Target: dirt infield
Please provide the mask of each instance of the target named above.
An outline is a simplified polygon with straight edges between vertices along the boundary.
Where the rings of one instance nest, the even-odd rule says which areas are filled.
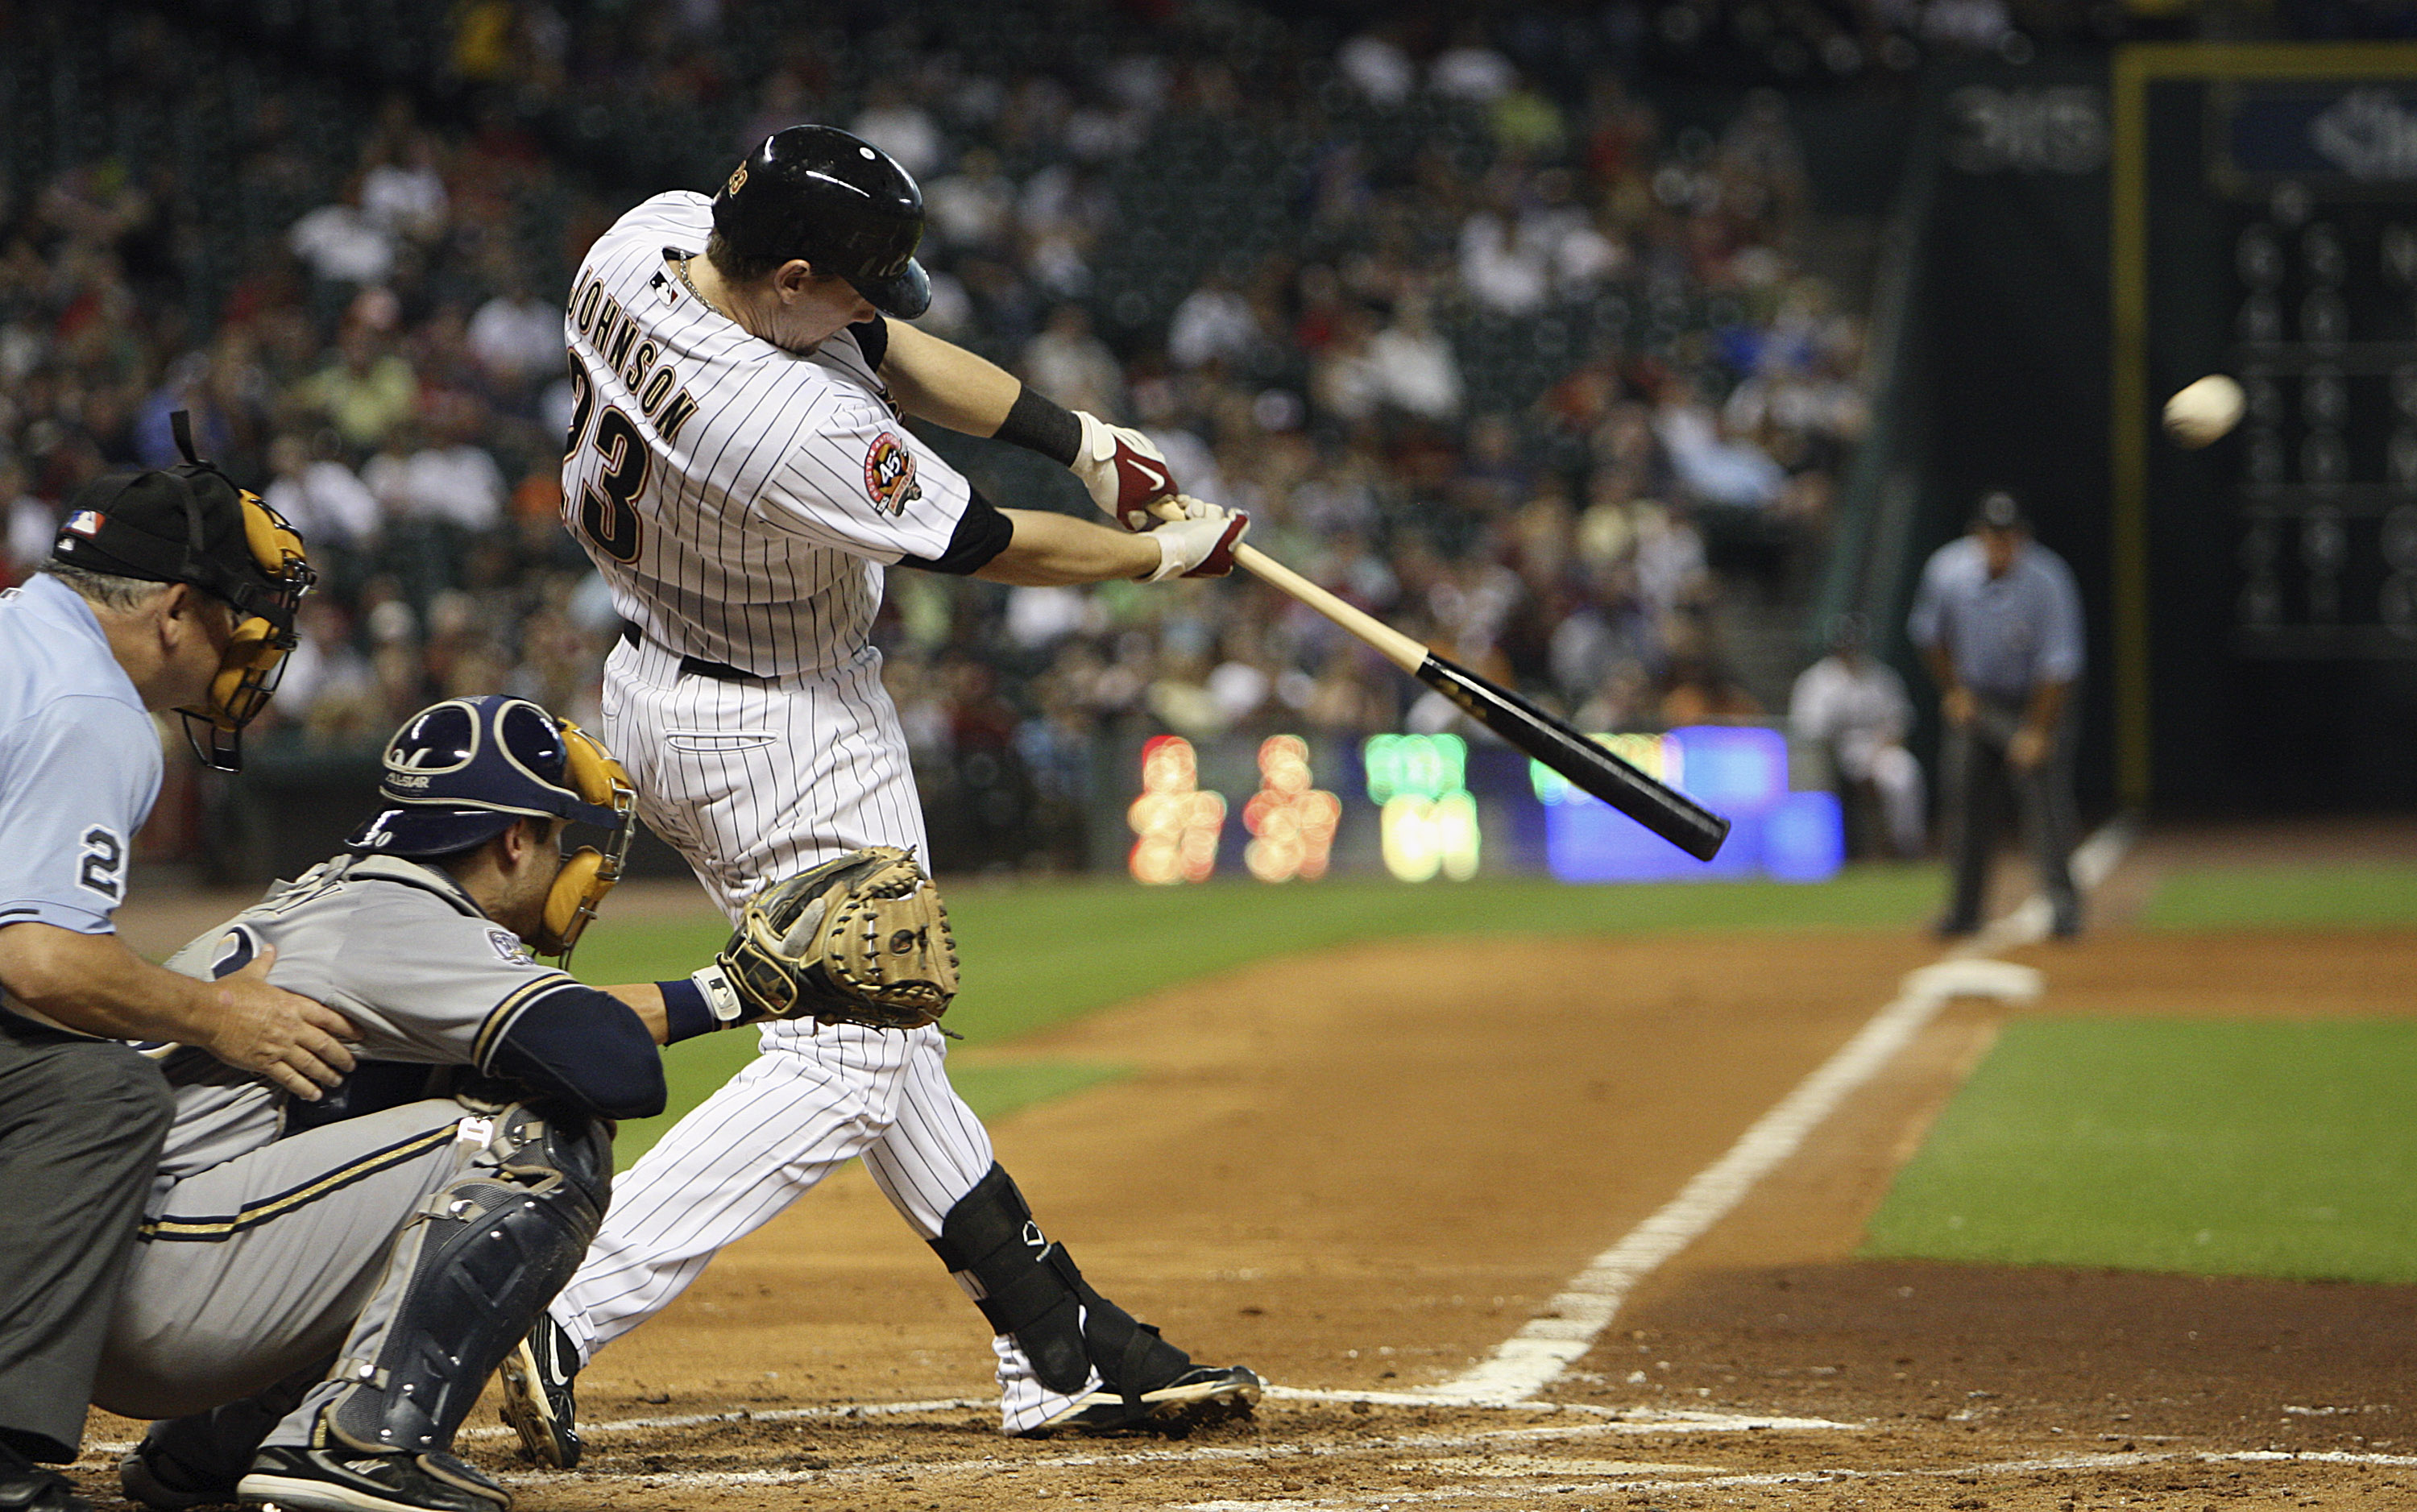
[[[603,1428],[580,1474],[513,1474],[524,1509],[974,1508],[1067,1498],[1102,1508],[1531,1507],[2205,1508],[2241,1498],[2347,1506],[2417,1506],[2417,1290],[1854,1262],[1862,1223],[2008,1009],[1954,1004],[1706,1237],[1645,1280],[1576,1369],[1527,1407],[1478,1408],[1383,1400],[1455,1376],[1539,1313],[1574,1273],[1658,1208],[1849,1037],[1934,951],[1909,936],[1828,934],[1376,945],[1252,968],[1164,992],[1015,1046],[1012,1055],[1120,1062],[1132,1078],[1002,1121],[1000,1156],[1095,1280],[1202,1358],[1249,1363],[1285,1388],[1251,1422],[1181,1441],[1006,1442],[995,1434],[983,1324],[859,1171],[850,1171],[725,1256],[670,1312],[603,1354],[583,1379],[585,1414]],[[2382,1015],[2417,1011],[2417,937],[2396,931],[2174,936],[2117,930],[2022,955],[2049,977],[2045,1012]],[[464,1445],[489,1465],[510,1467],[505,1441],[483,1427]]]

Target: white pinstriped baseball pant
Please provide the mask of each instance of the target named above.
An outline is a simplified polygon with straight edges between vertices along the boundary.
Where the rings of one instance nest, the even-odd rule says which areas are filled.
[[[771,1219],[848,1159],[862,1157],[875,1183],[921,1238],[937,1238],[947,1212],[986,1174],[995,1159],[989,1135],[947,1081],[944,1038],[934,1027],[905,1033],[807,1023],[761,1025],[758,1058],[677,1123],[616,1183],[610,1210],[586,1259],[551,1309],[586,1358],[670,1304],[722,1249]],[[840,670],[738,683],[678,673],[676,657],[649,642],[617,644],[605,668],[602,738],[638,784],[640,816],[687,858],[707,890],[732,917],[760,884],[868,844],[910,846],[929,857],[904,737],[870,647]],[[1011,1339],[995,1337],[1005,1430],[1040,1425],[1071,1399],[1042,1388]]]

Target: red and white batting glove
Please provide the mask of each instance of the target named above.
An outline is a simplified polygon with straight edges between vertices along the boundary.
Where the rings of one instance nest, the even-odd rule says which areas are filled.
[[[1177,496],[1178,489],[1165,456],[1158,446],[1138,431],[1109,424],[1086,412],[1075,411],[1083,437],[1072,469],[1099,507],[1127,531],[1138,532],[1153,528],[1159,520],[1148,508],[1157,501]]]
[[[1184,507],[1186,518],[1160,524],[1150,534],[1162,551],[1161,565],[1144,581],[1160,582],[1172,577],[1223,577],[1234,568],[1234,549],[1248,529],[1249,515],[1185,496],[1176,501]]]

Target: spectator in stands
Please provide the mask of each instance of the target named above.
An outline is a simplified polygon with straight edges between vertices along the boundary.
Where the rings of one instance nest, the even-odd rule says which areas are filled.
[[[1775,500],[1785,481],[1785,472],[1750,440],[1725,434],[1716,413],[1704,401],[1699,386],[1688,376],[1674,374],[1665,385],[1654,416],[1653,426],[1680,483],[1692,496],[1706,503],[1742,508],[1761,508]]]
[[[392,234],[386,225],[364,211],[359,203],[359,185],[356,182],[342,198],[307,213],[288,230],[288,246],[319,280],[367,286],[383,283],[394,270],[396,247]]]
[[[1498,170],[1484,205],[1468,216],[1459,233],[1459,271],[1462,290],[1482,308],[1499,315],[1515,316],[1534,311],[1543,306],[1553,287],[1555,244],[1543,226],[1523,222],[1518,207],[1515,180],[1508,170]]]
[[[207,392],[239,455],[277,458],[273,499],[330,546],[322,655],[360,657],[388,722],[477,677],[519,689],[592,686],[599,597],[583,563],[561,560],[552,457],[575,399],[560,374],[560,317],[524,288],[558,282],[606,211],[550,154],[549,132],[605,98],[598,161],[640,162],[642,143],[762,134],[858,99],[860,128],[925,169],[934,326],[1025,367],[1037,390],[1136,420],[1164,446],[1188,488],[1254,511],[1261,542],[1347,596],[1453,643],[1533,694],[1616,725],[1651,724],[1671,644],[1693,644],[1721,587],[1686,510],[1706,508],[1695,441],[1760,454],[1779,482],[1759,518],[1817,527],[1862,425],[1857,332],[1784,257],[1807,199],[1786,111],[1757,99],[1725,129],[1694,129],[1667,146],[1652,108],[1577,53],[1524,75],[1494,18],[1456,17],[1444,52],[1416,20],[1380,22],[1333,55],[1339,88],[1302,91],[1312,34],[1279,20],[1240,51],[1109,8],[1078,22],[1101,68],[1069,86],[1038,53],[940,62],[902,43],[813,50],[703,0],[607,24],[557,6],[477,0],[454,8],[448,45],[466,104],[423,129],[402,96],[365,124],[357,99],[277,62],[224,145],[196,147],[224,173],[185,189],[84,162],[0,219],[0,450],[23,463],[26,533],[102,461],[130,459],[179,354],[208,352]],[[951,731],[976,663],[1016,730],[1044,718],[1060,739],[1142,733],[1144,695],[1223,720],[1208,682],[1265,682],[1255,715],[1345,732],[1396,728],[1406,686],[1326,627],[1240,579],[1163,605],[1102,593],[1023,647],[1045,598],[894,579],[891,671]],[[1167,219],[1149,197],[1174,185],[1194,210],[1212,202],[1180,144],[1206,123],[1219,140],[1312,143],[1299,201],[1282,198],[1291,172],[1216,183],[1216,271],[1193,289],[1133,234]],[[265,208],[272,226],[321,206],[306,252],[228,244],[209,199]],[[1649,403],[1671,370],[1686,373],[1701,414],[1665,444]],[[1697,329],[1713,295],[1743,310],[1711,342]],[[387,529],[357,468],[372,475],[401,527]]]
[[[1232,279],[1222,270],[1214,270],[1177,306],[1171,320],[1166,347],[1169,358],[1180,369],[1197,369],[1214,361],[1232,367],[1239,365],[1264,339],[1249,302],[1236,289]]]
[[[336,359],[295,386],[286,397],[289,409],[325,417],[351,446],[367,449],[383,444],[394,429],[411,416],[418,403],[418,383],[411,366],[365,318],[349,321],[339,339]]]
[[[445,232],[450,201],[436,164],[437,153],[433,139],[424,131],[409,130],[395,144],[383,149],[363,174],[359,195],[361,215],[368,222],[393,236],[422,244],[433,242]]]
[[[263,494],[264,501],[300,531],[313,549],[327,543],[351,552],[373,543],[381,525],[379,503],[373,493],[340,458],[341,444],[331,431],[322,431],[317,457],[298,435],[281,434],[270,444],[269,460],[274,477]]]
[[[1847,835],[1856,854],[1914,858],[1924,851],[1924,794],[1922,769],[1904,743],[1911,728],[1912,709],[1902,679],[1893,668],[1867,654],[1867,624],[1860,614],[1843,614],[1832,632],[1829,654],[1807,668],[1794,683],[1787,715],[1795,738],[1823,753],[1832,772],[1848,819]]]
[[[314,741],[329,745],[349,736],[373,738],[384,732],[384,710],[379,706],[371,665],[353,645],[344,611],[323,597],[307,597],[296,618],[297,642],[289,655],[270,708],[278,722],[301,726]]]
[[[1756,701],[1705,653],[1691,649],[1673,655],[1664,677],[1659,702],[1659,718],[1665,728],[1708,724],[1754,722],[1761,718],[1764,711]]]
[[[895,79],[884,77],[873,83],[864,108],[849,125],[849,131],[886,152],[918,179],[930,175],[942,162],[945,147],[938,127],[928,111],[915,101]]]
[[[1438,96],[1478,104],[1491,104],[1518,85],[1518,72],[1511,61],[1488,43],[1482,23],[1473,18],[1462,22],[1452,45],[1436,57],[1429,69],[1429,85]]]
[[[1369,340],[1366,352],[1376,400],[1423,420],[1447,421],[1458,416],[1464,401],[1460,368],[1450,345],[1432,326],[1427,297],[1415,294],[1405,297],[1396,308],[1394,321]]]
[[[28,491],[26,471],[23,461],[11,453],[0,451],[0,508],[4,507],[9,582],[21,582],[49,555],[58,529],[60,514],[53,505]]]
[[[2077,709],[2071,693],[2083,667],[2084,648],[2080,601],[2071,571],[2061,559],[2031,539],[2028,517],[2013,492],[1994,489],[1981,496],[1968,535],[1938,549],[1923,568],[1908,629],[1939,686],[1945,732],[1941,785],[1953,888],[1948,911],[1936,928],[1942,936],[1965,935],[1979,928],[2002,809],[2000,788],[2012,787],[2051,912],[2053,934],[2070,938],[2081,929],[2080,900],[2069,869],[2075,825],[2072,769]]]
[[[1391,34],[1391,27],[1382,23],[1353,37],[1341,47],[1336,57],[1337,68],[1344,78],[1373,104],[1389,109],[1406,103],[1417,82],[1416,66]]]
[[[491,530],[502,522],[508,485],[494,457],[473,439],[479,434],[479,408],[471,401],[458,398],[433,406],[426,422],[425,443],[408,450],[389,449],[372,459],[361,478],[390,518],[446,522],[467,531]],[[412,433],[408,429],[397,431],[397,438],[407,441]]]
[[[509,263],[499,291],[479,306],[467,325],[466,338],[469,350],[488,374],[506,389],[517,389],[538,376],[560,372],[564,362],[563,318],[559,301],[536,298],[518,263]]]
[[[1071,301],[1057,306],[1051,313],[1046,328],[1026,347],[1023,356],[1024,377],[1038,392],[1068,407],[1112,418],[1124,414],[1122,370],[1111,352],[1093,335],[1089,318],[1083,307]]]

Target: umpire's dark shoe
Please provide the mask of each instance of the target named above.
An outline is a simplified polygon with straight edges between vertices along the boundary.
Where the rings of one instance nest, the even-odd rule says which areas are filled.
[[[502,1362],[500,1368],[502,1383],[501,1418],[517,1432],[524,1456],[533,1461],[560,1471],[577,1465],[584,1447],[576,1430],[575,1376],[580,1367],[579,1355],[568,1336],[550,1317],[542,1317],[530,1333]]]
[[[1119,1391],[1105,1387],[1077,1397],[1053,1418],[1016,1436],[1043,1439],[1062,1430],[1093,1435],[1153,1433],[1178,1438],[1204,1425],[1249,1415],[1264,1390],[1260,1378],[1247,1368],[1193,1367],[1162,1385],[1141,1392],[1130,1401]]]
[[[280,1512],[506,1512],[513,1501],[509,1491],[466,1463],[447,1453],[369,1452],[341,1448],[313,1449],[269,1445],[261,1450],[238,1487],[241,1504]]]
[[[128,1500],[155,1512],[188,1512],[191,1508],[235,1504],[238,1489],[233,1481],[218,1481],[164,1453],[147,1439],[121,1459],[118,1469],[121,1490]]]
[[[68,1478],[28,1460],[5,1444],[0,1444],[0,1512],[91,1512],[91,1504],[78,1495]]]

